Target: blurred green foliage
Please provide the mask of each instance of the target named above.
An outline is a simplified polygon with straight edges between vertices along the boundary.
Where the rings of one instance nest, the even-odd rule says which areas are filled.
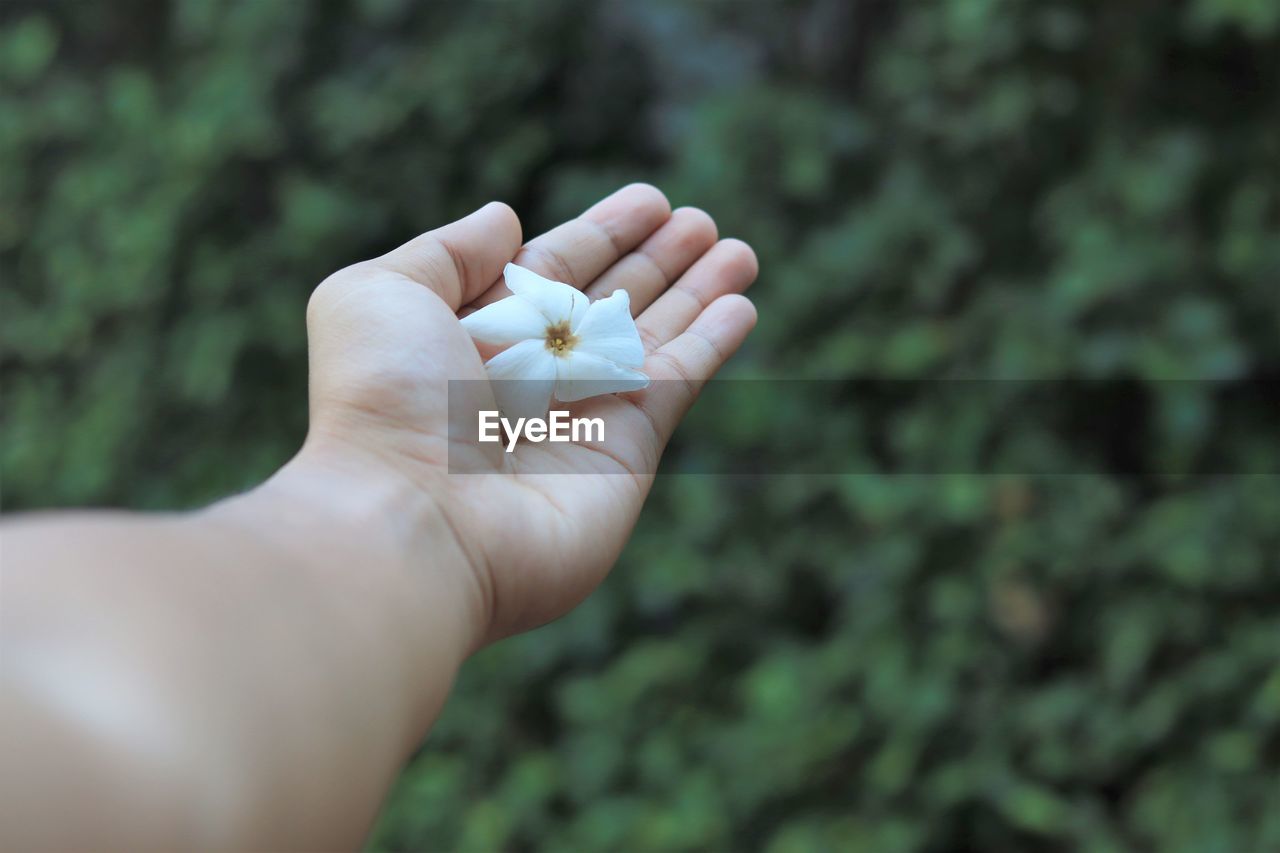
[[[305,298],[327,273],[499,197],[514,204],[532,234],[630,179],[654,181],[678,204],[698,204],[759,250],[761,325],[733,373],[786,377],[1244,377],[1280,365],[1280,3],[1273,0],[691,2],[211,2],[7,3],[0,28],[0,232],[5,506],[194,504],[254,483],[287,458],[305,431]],[[557,624],[491,648],[469,663],[442,721],[397,788],[370,844],[391,850],[609,849],[1246,851],[1280,849],[1280,492],[1276,477],[1184,478],[1169,464],[1145,477],[1110,476],[1084,448],[1067,478],[838,476],[732,480],[679,475],[661,479],[623,562],[589,603]],[[1157,399],[1147,441],[1154,452],[1188,459],[1225,433],[1241,459],[1275,458],[1276,435],[1216,420],[1212,397],[1194,390]],[[772,440],[775,468],[787,466],[786,428],[817,425],[821,411],[780,411],[747,394],[734,411],[696,411],[676,450],[715,453]],[[905,425],[908,452],[931,453],[960,428],[1001,435],[1003,416],[988,400],[956,424],[918,416]],[[862,459],[857,423],[821,423]]]

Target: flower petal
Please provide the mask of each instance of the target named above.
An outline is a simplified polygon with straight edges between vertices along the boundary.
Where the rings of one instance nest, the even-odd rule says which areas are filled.
[[[528,300],[513,295],[492,303],[461,319],[461,324],[474,340],[493,345],[505,345],[527,340],[544,338],[548,324],[541,312]]]
[[[573,332],[580,338],[574,351],[597,356],[627,367],[639,368],[644,362],[644,349],[635,322],[630,313],[629,296],[625,290],[617,290],[608,297],[598,300],[590,305],[581,323]]]
[[[541,417],[547,413],[556,381],[557,359],[541,340],[527,340],[516,344],[490,359],[485,366],[496,400],[503,415],[509,418]]]
[[[557,400],[568,403],[600,395],[641,389],[649,385],[649,378],[643,373],[592,354],[582,352],[579,348],[556,360],[557,376],[555,387],[555,396]]]
[[[507,286],[513,294],[533,304],[550,325],[569,320],[571,329],[575,328],[587,311],[589,300],[585,294],[570,285],[545,278],[525,268],[509,262],[504,269],[504,278]]]

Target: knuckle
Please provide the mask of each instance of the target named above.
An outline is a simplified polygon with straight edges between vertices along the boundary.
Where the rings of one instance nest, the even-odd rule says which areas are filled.
[[[452,266],[452,277],[454,281],[458,299],[461,299],[464,283],[472,278],[471,262],[466,253],[457,247],[452,241],[445,239],[436,239],[436,244],[448,259],[448,266]],[[446,266],[441,258],[440,267]],[[444,281],[449,280],[447,274]],[[436,281],[442,281],[438,277]]]
[[[613,251],[618,256],[624,256],[627,251],[627,247],[615,229],[605,223],[589,220],[584,218],[581,221],[588,224]]]
[[[579,286],[572,269],[563,255],[556,250],[533,244],[528,244],[524,250],[521,256],[533,256],[533,264],[525,263],[521,264],[537,270],[545,270],[559,281],[575,286]]]
[[[698,330],[692,328],[688,331],[694,341],[698,341],[700,346],[704,349],[705,360],[712,365],[722,364],[727,359],[727,355],[718,343],[709,336]]]
[[[653,353],[653,357],[663,363],[673,375],[674,379],[681,383],[687,399],[696,397],[698,385],[684,365],[668,352],[659,350]]]
[[[709,298],[701,290],[695,287],[681,286],[676,286],[671,292],[682,296],[692,303],[694,312],[694,317],[701,314],[710,305]]]
[[[386,256],[386,268],[404,275],[423,284],[433,282],[456,272],[458,261],[454,256],[446,242],[439,239],[433,234],[428,232],[395,251],[394,257]]]
[[[663,344],[656,334],[647,327],[637,325],[637,331],[646,352],[654,352]]]

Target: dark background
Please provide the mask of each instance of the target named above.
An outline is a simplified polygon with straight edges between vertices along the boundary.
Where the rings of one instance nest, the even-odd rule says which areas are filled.
[[[1241,0],[814,2],[292,2],[2,2],[0,6],[0,231],[5,509],[75,505],[192,506],[257,482],[290,455],[305,433],[305,299],[323,276],[499,197],[536,233],[631,179],[652,181],[676,203],[702,206],[760,254],[760,326],[729,375],[837,379],[1039,378],[1256,379],[1280,365],[1280,2]],[[946,420],[909,407],[897,433],[923,470],[943,453],[970,472],[975,435],[1054,455],[1074,476],[923,476],[663,477],[617,570],[586,605],[559,623],[489,649],[468,664],[443,718],[392,797],[370,846],[442,850],[611,849],[1248,851],[1280,848],[1280,483],[1275,476],[1193,477],[1207,453],[1275,472],[1277,437],[1260,419],[1226,419],[1206,383],[1164,383],[1122,412],[1084,412],[1122,427],[1062,437],[984,394]],[[679,438],[677,460],[750,448],[767,471],[796,465],[795,430],[826,431],[828,452],[868,455],[858,409],[750,395],[716,412],[700,408]]]

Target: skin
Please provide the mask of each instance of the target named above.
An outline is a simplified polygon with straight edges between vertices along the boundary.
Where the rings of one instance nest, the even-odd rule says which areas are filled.
[[[158,848],[337,849],[361,844],[397,771],[428,732],[465,657],[499,638],[536,627],[569,611],[605,578],[634,526],[662,449],[702,385],[739,346],[757,319],[744,292],[758,272],[753,252],[738,240],[719,240],[711,217],[691,207],[674,211],[653,186],[631,185],[527,244],[514,211],[496,202],[379,257],[341,270],[319,285],[308,304],[310,429],[300,452],[262,486],[197,512],[167,515],[74,511],[9,518],[0,532],[0,849]],[[609,446],[545,445],[531,467],[497,456],[488,474],[449,475],[446,432],[447,379],[484,379],[482,357],[457,318],[507,294],[500,271],[510,260],[585,290],[593,299],[626,288],[648,356],[643,370],[659,383],[645,391],[583,402],[582,414],[609,416]]]

